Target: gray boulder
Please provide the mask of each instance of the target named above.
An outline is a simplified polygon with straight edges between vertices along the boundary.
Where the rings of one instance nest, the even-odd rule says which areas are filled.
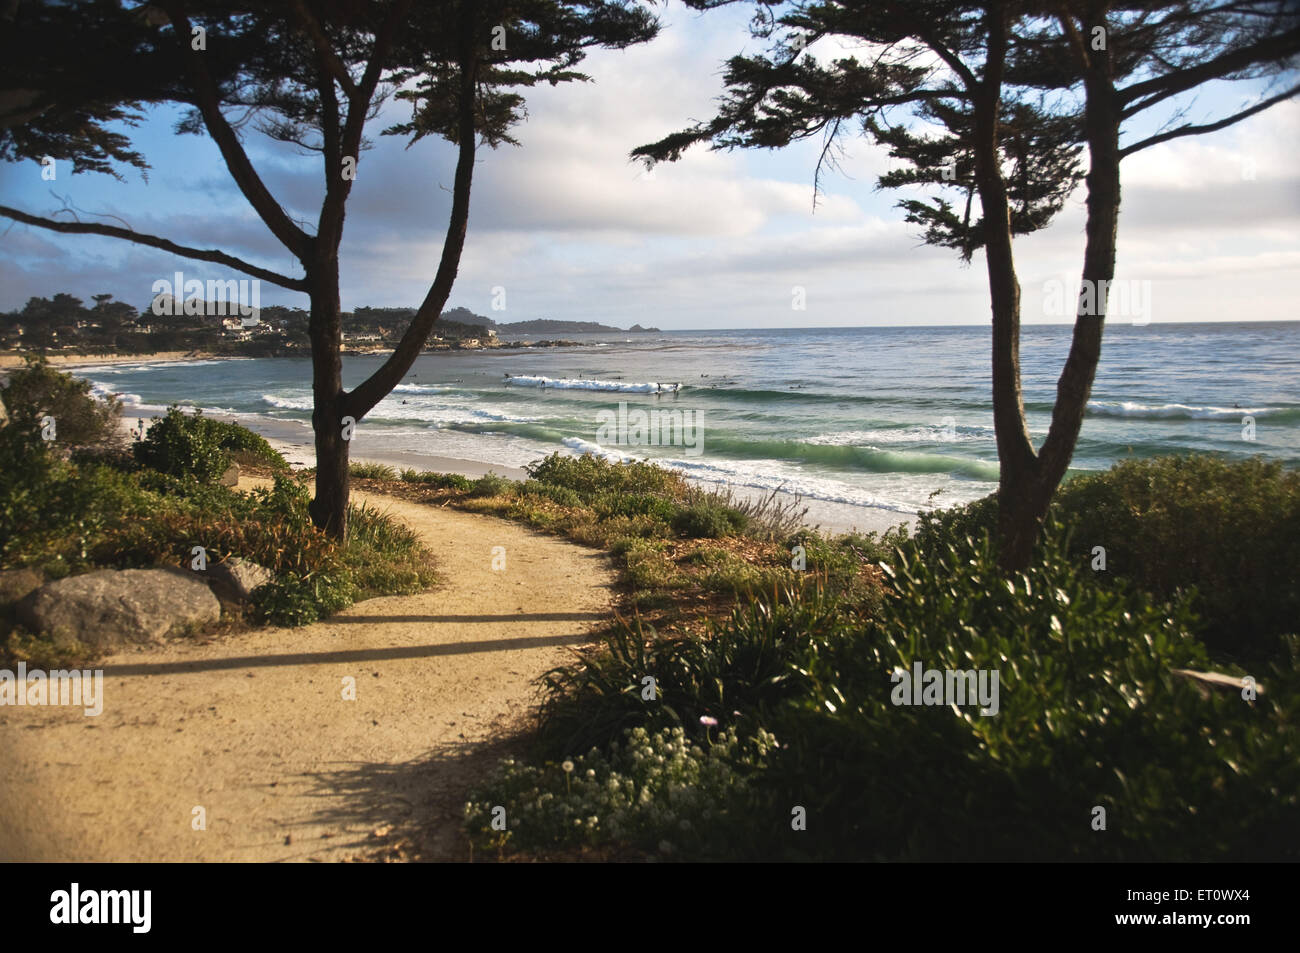
[[[234,487],[238,485],[241,470],[237,463],[232,463],[222,474],[219,479],[219,484],[223,486]]]
[[[0,428],[4,427],[9,422],[9,416],[2,398],[0,398]]]
[[[204,581],[196,575],[176,568],[139,570],[103,570],[63,579],[42,586],[19,604],[19,618],[31,629],[52,634],[57,643],[73,639],[102,651],[109,651],[125,644],[159,642],[179,627],[215,622],[220,618],[220,604]]]
[[[213,591],[219,598],[234,602],[249,602],[254,589],[275,579],[275,573],[262,566],[239,557],[233,557],[223,562],[208,566],[206,573],[207,580]]]
[[[40,573],[30,569],[16,569],[14,570],[0,570],[0,605],[5,605],[21,600],[43,584],[44,578]]]

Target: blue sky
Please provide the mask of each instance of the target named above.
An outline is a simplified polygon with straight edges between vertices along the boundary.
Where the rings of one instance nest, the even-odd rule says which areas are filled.
[[[873,187],[890,162],[879,148],[857,139],[813,211],[812,175],[820,142],[808,142],[777,152],[714,153],[700,148],[649,176],[626,157],[632,148],[711,115],[723,58],[752,46],[744,8],[701,15],[669,5],[661,38],[639,49],[591,54],[584,66],[594,83],[536,90],[529,98],[529,120],[516,131],[524,147],[481,150],[460,277],[449,301],[503,321],[554,318],[678,329],[896,324],[985,324],[989,314],[982,257],[966,268],[949,251],[924,247],[893,204],[902,196]],[[1300,138],[1300,105],[1292,101],[1213,135],[1176,141],[1142,152],[1124,162],[1117,280],[1147,289],[1150,321],[1271,320],[1300,318],[1300,176],[1294,157]],[[242,199],[207,137],[173,135],[174,111],[160,110],[134,133],[152,166],[148,180],[72,174],[64,163],[55,182],[43,181],[37,162],[0,165],[0,202],[42,215],[65,206],[120,218],[135,228],[201,247],[216,247],[294,275],[300,273]],[[405,108],[397,103],[369,128],[376,147],[362,156],[349,209],[342,258],[343,307],[415,305],[423,298],[435,270],[449,206],[453,156],[446,144],[424,141],[407,150],[402,139],[377,134]],[[188,278],[238,278],[238,274],[110,239],[64,236],[21,225],[0,225],[0,310],[18,308],[32,295],[107,293],[144,308],[154,281],[182,270]],[[1016,242],[1026,323],[1061,320],[1050,313],[1051,283],[1077,279],[1083,243],[1083,201],[1080,193],[1046,231]],[[250,153],[272,192],[304,220],[314,222],[322,184],[318,160],[251,136]],[[1208,90],[1188,103],[1192,120],[1212,117],[1242,100],[1241,91]],[[306,297],[262,283],[262,303],[306,306]],[[492,310],[493,288],[505,288],[505,311]],[[807,310],[794,310],[795,287],[804,289]]]

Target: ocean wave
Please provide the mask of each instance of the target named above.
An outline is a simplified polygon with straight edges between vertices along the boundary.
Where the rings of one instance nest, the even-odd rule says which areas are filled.
[[[140,371],[181,367],[188,368],[215,365],[237,361],[249,361],[257,359],[245,357],[234,357],[230,358],[166,361],[116,362],[109,364],[91,364],[78,367],[80,371],[94,371],[100,374],[136,373]]]
[[[985,427],[957,426],[950,432],[945,425],[926,426],[917,426],[836,432],[814,436],[801,441],[813,445],[840,446],[861,446],[872,447],[879,444],[948,443],[962,443],[994,439],[994,429]]]
[[[438,428],[469,424],[477,424],[485,422],[527,424],[540,418],[523,417],[507,413],[498,408],[483,408],[416,400],[407,404],[387,398],[375,407],[365,419],[371,422],[378,422],[387,420],[410,421],[421,421]]]
[[[658,458],[647,461],[679,472],[694,481],[729,487],[743,487],[768,492],[775,490],[798,495],[808,500],[884,510],[907,515],[917,515],[918,506],[895,500],[885,499],[865,491],[856,491],[837,481],[786,475],[733,464],[707,463],[685,459]],[[564,445],[580,454],[600,457],[613,462],[637,462],[641,459],[580,438],[568,437],[563,440]]]
[[[639,458],[609,450],[596,443],[588,441],[575,437],[567,437],[561,442],[567,447],[583,455],[595,456],[613,462],[625,463],[638,462]]]
[[[580,390],[633,393],[656,393],[662,391],[666,392],[681,386],[676,382],[630,382],[587,379],[558,379],[539,376],[515,376],[505,381],[507,385],[563,390]]]
[[[1107,417],[1149,419],[1238,419],[1243,416],[1265,416],[1287,413],[1289,408],[1267,407],[1248,408],[1234,407],[1198,406],[1175,403],[1155,405],[1148,405],[1132,401],[1089,401],[1087,407],[1090,414]]]
[[[263,394],[260,399],[271,406],[279,409],[302,410],[312,410],[314,406],[311,396],[299,397],[271,394]]]
[[[443,393],[450,389],[444,386],[434,385],[404,384],[399,384],[392,388],[393,392],[408,393]]]
[[[971,457],[920,451],[893,451],[871,446],[811,443],[798,440],[758,440],[716,435],[708,431],[702,441],[710,452],[726,457],[745,459],[771,459],[877,473],[950,474],[983,481],[998,480],[998,464]]]

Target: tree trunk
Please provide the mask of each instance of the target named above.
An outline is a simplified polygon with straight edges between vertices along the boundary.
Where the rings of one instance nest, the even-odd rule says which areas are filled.
[[[1000,164],[999,106],[1001,99],[1001,74],[1005,48],[1005,28],[1000,7],[989,12],[988,30],[989,60],[974,103],[975,165],[976,185],[982,208],[985,252],[992,316],[992,393],[995,431],[1000,469],[998,496],[998,539],[1004,565],[1010,556],[1027,561],[1037,535],[1039,522],[1033,519],[1041,493],[1037,479],[1038,463],[1025,420],[1019,358],[1020,318],[1020,289],[1015,269],[1009,200]]]
[[[1000,561],[1006,570],[1024,570],[1029,564],[1052,499],[1071,462],[1081,429],[1099,360],[1109,286],[1114,274],[1120,193],[1119,106],[1107,51],[1091,50],[1085,70],[1085,121],[1090,163],[1086,183],[1088,193],[1085,255],[1072,344],[1060,377],[1048,435],[1030,465],[1009,475],[1004,458],[999,490]],[[1084,34],[1091,37],[1093,28],[1105,23],[1088,23]]]
[[[311,305],[309,327],[313,368],[313,422],[316,456],[315,496],[309,508],[313,523],[333,539],[341,541],[346,537],[349,490],[349,443],[355,421],[348,420],[341,376],[341,310],[338,289],[338,264],[336,256],[332,261],[318,262],[309,275]]]
[[[1071,348],[1058,383],[1051,427],[1040,453],[1041,479],[1053,492],[1066,473],[1080,433],[1100,356],[1109,286],[1114,274],[1120,194],[1119,106],[1108,57],[1104,51],[1093,52],[1085,78],[1085,119],[1090,165],[1086,180],[1087,202],[1086,241],[1081,286]]]

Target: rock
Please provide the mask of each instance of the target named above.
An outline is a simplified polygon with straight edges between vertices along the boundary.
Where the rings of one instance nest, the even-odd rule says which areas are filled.
[[[4,427],[9,422],[9,416],[2,398],[0,398],[0,428]]]
[[[233,487],[238,485],[240,474],[240,469],[238,463],[232,463],[222,474],[219,480],[220,485],[224,486]]]
[[[14,570],[0,570],[0,605],[17,602],[25,597],[44,583],[44,577],[40,573],[30,569],[16,569]]]
[[[18,604],[20,619],[31,629],[52,634],[57,644],[71,638],[104,652],[128,643],[159,642],[178,627],[218,621],[221,604],[202,579],[190,572],[171,568],[140,570],[103,570],[63,579],[42,586]]]
[[[219,598],[234,602],[249,602],[254,589],[275,579],[275,573],[262,566],[239,557],[233,557],[225,561],[209,566],[205,575],[212,590]]]

